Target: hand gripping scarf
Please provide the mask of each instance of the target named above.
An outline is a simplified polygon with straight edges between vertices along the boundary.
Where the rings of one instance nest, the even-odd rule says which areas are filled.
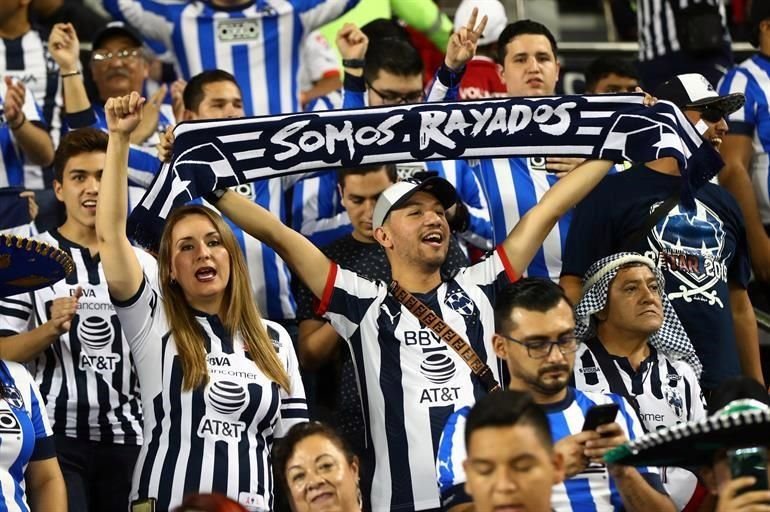
[[[673,307],[665,295],[665,281],[663,275],[652,260],[637,253],[629,252],[622,252],[604,258],[591,265],[584,278],[583,295],[576,307],[576,334],[580,340],[586,340],[596,335],[596,322],[592,316],[606,308],[610,285],[622,266],[632,263],[641,263],[650,268],[656,277],[661,294],[663,313],[663,322],[659,330],[650,336],[649,343],[658,350],[675,360],[682,360],[691,365],[699,379],[702,372],[702,367],[689,338],[679,320]]]

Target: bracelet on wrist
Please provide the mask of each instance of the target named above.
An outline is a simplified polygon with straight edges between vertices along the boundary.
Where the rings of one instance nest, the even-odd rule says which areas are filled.
[[[9,128],[13,131],[15,131],[19,129],[25,124],[27,120],[26,116],[22,111],[22,118],[20,122],[14,126],[11,126],[9,123]]]
[[[343,59],[342,61],[343,67],[350,68],[363,68],[365,64],[365,60],[363,59]]]
[[[77,76],[81,75],[81,71],[79,70],[71,72],[61,74],[61,78],[65,78],[70,77]]]
[[[227,189],[216,189],[208,193],[203,196],[204,199],[211,204],[214,205],[225,195]]]

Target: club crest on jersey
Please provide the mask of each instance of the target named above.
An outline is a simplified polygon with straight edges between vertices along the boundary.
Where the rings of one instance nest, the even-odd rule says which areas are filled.
[[[652,230],[650,244],[659,250],[659,255],[652,255],[654,259],[659,260],[660,267],[666,270],[680,282],[676,290],[668,294],[669,300],[682,299],[687,302],[698,301],[724,308],[724,304],[714,287],[721,281],[727,282],[727,267],[722,261],[726,235],[723,222],[716,213],[699,200],[695,198],[696,210],[685,210],[679,204]]]
[[[474,304],[465,292],[461,289],[457,289],[448,294],[447,295],[444,301],[449,308],[463,316],[472,316],[475,308]]]
[[[252,41],[257,40],[260,36],[260,21],[252,19],[224,19],[217,20],[216,31],[219,41],[224,42],[233,42]]]
[[[664,389],[664,395],[667,402],[669,406],[679,420],[684,420],[684,402],[680,394],[677,389],[670,387],[666,386]]]
[[[211,381],[207,387],[204,395],[204,399],[207,405],[207,411],[199,425],[197,433],[199,437],[213,437],[229,442],[239,442],[246,427],[245,423],[241,421],[230,421],[234,417],[238,417],[248,404],[249,399],[245,388],[237,382],[224,380]]]
[[[20,409],[24,407],[24,402],[22,396],[16,387],[12,385],[2,385],[2,392],[0,392],[0,396],[3,396],[3,400],[7,402],[12,408]]]

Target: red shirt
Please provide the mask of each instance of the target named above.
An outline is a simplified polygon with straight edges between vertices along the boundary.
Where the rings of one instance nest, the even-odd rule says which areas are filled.
[[[506,88],[498,72],[496,63],[490,58],[483,56],[475,56],[466,66],[466,70],[460,84],[459,95],[460,99],[477,99],[495,97],[507,97]]]

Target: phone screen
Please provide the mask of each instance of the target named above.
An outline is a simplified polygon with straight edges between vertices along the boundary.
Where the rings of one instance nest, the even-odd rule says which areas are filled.
[[[728,450],[727,455],[730,467],[732,477],[737,478],[743,476],[753,476],[756,480],[755,484],[750,487],[742,489],[741,493],[757,490],[768,490],[768,457],[767,448],[763,447],[753,447],[751,448],[745,448]]]

